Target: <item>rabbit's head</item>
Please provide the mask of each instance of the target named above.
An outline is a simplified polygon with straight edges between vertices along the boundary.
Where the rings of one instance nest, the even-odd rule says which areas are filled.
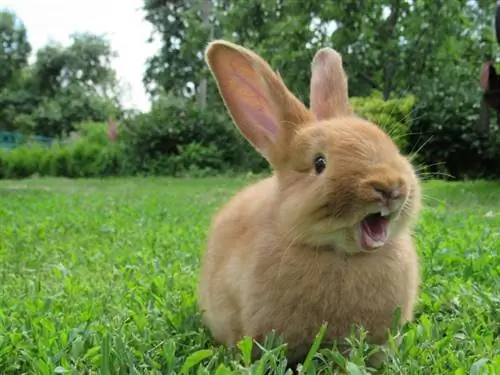
[[[284,237],[291,241],[318,248],[331,248],[345,252],[372,251],[387,244],[397,235],[406,230],[416,217],[420,208],[420,184],[410,161],[402,155],[394,142],[380,127],[355,115],[349,102],[347,78],[342,66],[341,56],[331,48],[324,48],[318,51],[313,59],[310,92],[310,108],[308,108],[289,91],[282,80],[260,56],[245,48],[226,41],[217,40],[208,45],[205,57],[230,115],[241,133],[272,166],[277,180],[278,191],[267,193],[276,195],[276,211],[275,222]]]

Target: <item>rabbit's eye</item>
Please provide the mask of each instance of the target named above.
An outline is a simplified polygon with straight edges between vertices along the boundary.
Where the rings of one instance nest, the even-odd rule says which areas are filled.
[[[323,171],[326,167],[326,160],[324,156],[322,155],[317,155],[314,161],[314,165],[316,173],[319,174],[323,172]]]

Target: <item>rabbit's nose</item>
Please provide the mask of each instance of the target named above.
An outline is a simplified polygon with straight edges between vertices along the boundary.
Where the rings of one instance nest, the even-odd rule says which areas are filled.
[[[387,185],[379,183],[372,183],[372,186],[376,193],[385,201],[394,200],[399,198],[403,195],[401,189],[401,184],[397,184],[397,183],[389,185]]]

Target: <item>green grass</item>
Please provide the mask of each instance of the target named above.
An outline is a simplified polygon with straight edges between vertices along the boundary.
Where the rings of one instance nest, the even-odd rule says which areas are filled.
[[[249,364],[246,355],[252,342],[244,340],[239,351],[230,352],[213,344],[207,331],[202,327],[196,307],[196,293],[200,254],[211,215],[222,203],[250,180],[213,178],[203,180],[133,179],[90,180],[39,179],[0,182],[0,374],[153,374],[214,373],[218,374],[247,373],[262,374],[265,364],[281,375],[285,370],[280,347],[269,345],[269,352],[260,363]],[[385,374],[500,374],[500,183],[475,182],[449,183],[432,181],[425,184],[426,204],[416,235],[422,266],[422,287],[415,321],[403,330],[403,344],[379,372]],[[344,361],[333,348],[320,350],[305,372],[312,374],[333,360],[349,374],[370,373],[364,365],[364,359],[370,347],[360,341],[354,343],[350,357]]]

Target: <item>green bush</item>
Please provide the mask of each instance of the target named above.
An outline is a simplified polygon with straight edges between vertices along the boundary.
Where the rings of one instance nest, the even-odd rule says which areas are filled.
[[[184,175],[199,176],[221,173],[265,172],[269,168],[266,162],[240,134],[226,112],[207,109],[199,110],[194,103],[178,100],[167,97],[156,102],[149,113],[138,114],[118,124],[118,142],[110,143],[108,137],[108,126],[104,123],[87,122],[75,125],[76,131],[68,137],[56,142],[49,148],[37,145],[27,144],[14,150],[2,152],[0,156],[2,163],[0,176],[4,178],[22,178],[37,174],[44,176],[62,176],[70,178],[141,174],[180,176]],[[379,94],[366,98],[353,98],[353,104],[356,110],[361,116],[378,123],[393,136],[401,147],[405,145],[408,126],[407,117],[413,103],[412,97],[383,102]]]
[[[240,172],[246,171],[259,172],[267,168],[267,164],[238,132],[226,112],[220,113],[210,109],[199,110],[194,103],[166,97],[154,103],[150,112],[133,117],[121,125],[121,137],[128,156],[127,164],[133,173],[180,175],[198,170],[203,174],[213,172],[229,171]]]
[[[47,148],[36,144],[27,144],[14,149],[2,149],[0,153],[0,176],[3,178],[25,178],[35,174],[40,173],[43,161],[47,158],[50,153]]]
[[[84,177],[95,177],[122,174],[123,170],[124,151],[121,143],[110,143],[107,139],[107,124],[101,123],[86,123],[78,126],[79,132],[72,136],[59,141],[55,141],[49,148],[35,143],[27,143],[17,148],[10,150],[1,150],[0,155],[0,178],[25,178],[37,174],[41,176],[57,176],[73,178]]]
[[[129,159],[126,164],[132,167],[132,173],[165,174],[176,176],[186,174],[201,175],[231,171],[236,172],[252,172],[257,173],[269,170],[267,163],[240,134],[225,110],[219,111],[209,109],[199,110],[194,103],[166,97],[155,103],[150,112],[136,116],[125,123],[121,134]],[[379,124],[392,135],[400,147],[405,148],[409,125],[409,117],[414,101],[413,97],[383,101],[380,94],[376,93],[368,98],[353,98],[352,102],[358,114]]]
[[[476,125],[479,118],[481,95],[476,77],[471,71],[461,71],[460,66],[434,79],[422,83],[422,90],[417,94],[418,100],[412,113],[412,122],[409,148],[418,152],[419,161],[428,166],[428,170],[434,177],[451,175],[454,179],[494,178],[500,176],[500,130],[496,123],[495,114],[491,114],[491,127],[488,133],[482,134],[477,130]]]
[[[402,150],[406,150],[408,143],[408,134],[411,126],[410,119],[411,112],[415,103],[415,99],[412,95],[401,98],[392,99],[384,101],[381,93],[375,91],[371,96],[365,97],[357,97],[351,98],[351,102],[356,113],[360,116],[379,125],[383,129],[385,130]]]
[[[103,121],[111,114],[116,115],[121,112],[114,101],[97,94],[91,93],[84,88],[74,85],[60,89],[56,95],[47,95],[37,92],[35,88],[27,87],[17,90],[6,88],[0,89],[0,125],[2,130],[17,131],[25,133],[35,133],[42,136],[55,137],[59,136],[63,133],[68,133],[74,130],[74,124],[88,120]]]

